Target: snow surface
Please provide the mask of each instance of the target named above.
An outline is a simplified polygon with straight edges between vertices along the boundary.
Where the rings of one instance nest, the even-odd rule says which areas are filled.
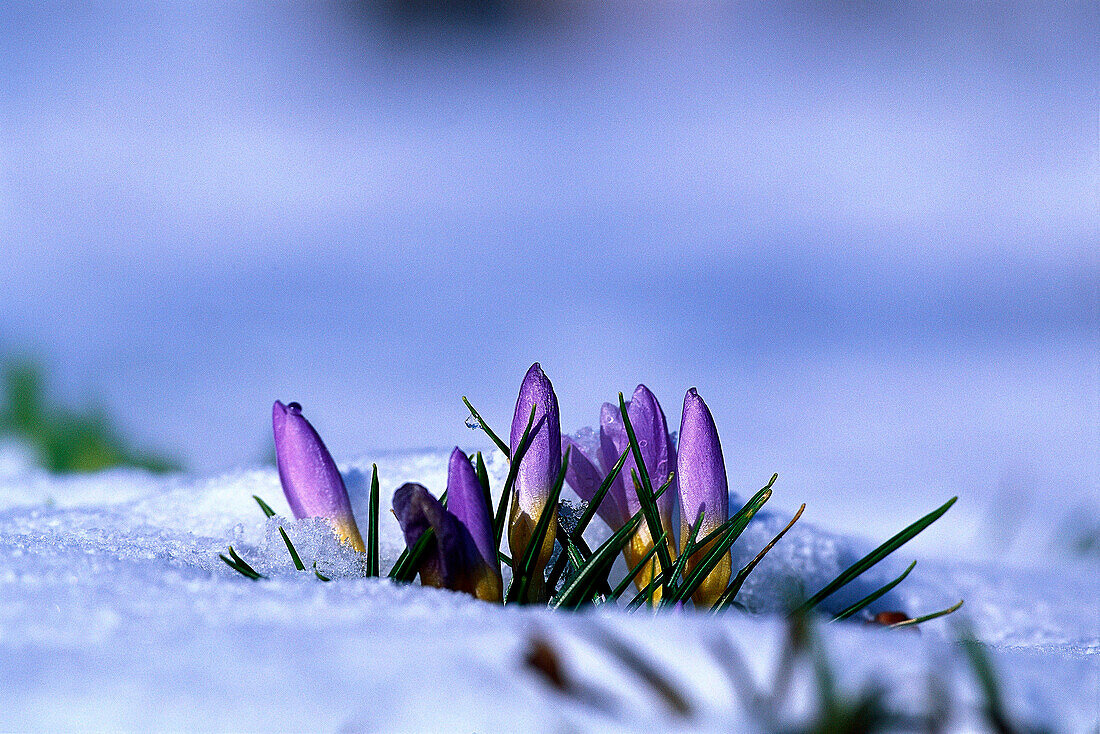
[[[356,554],[339,546],[321,520],[289,521],[275,471],[265,468],[205,477],[156,477],[125,471],[70,478],[48,478],[8,449],[0,452],[0,730],[139,730],[392,731],[759,730],[715,655],[721,640],[733,645],[761,682],[774,664],[785,629],[776,616],[733,613],[717,618],[687,610],[657,616],[604,609],[578,614],[491,606],[460,594],[356,577]],[[1100,588],[1095,561],[1055,555],[1036,569],[946,558],[965,531],[950,512],[929,530],[942,557],[921,559],[912,575],[881,607],[926,613],[965,597],[963,612],[992,653],[1014,715],[1064,731],[1090,731],[1100,716]],[[956,730],[976,730],[976,687],[960,656],[951,624],[937,620],[913,634],[848,624],[822,626],[821,636],[846,690],[854,692],[873,678],[889,686],[891,703],[908,711],[926,708],[930,675],[943,679],[957,706]],[[774,609],[800,584],[811,591],[865,550],[868,543],[824,532],[803,521],[778,545],[747,584],[741,600],[754,610]],[[406,480],[418,480],[437,493],[445,483],[447,451],[376,455],[384,495]],[[624,642],[681,688],[691,707],[686,717],[669,710],[606,646],[609,633]],[[756,553],[800,499],[779,481],[773,503],[778,509],[752,525],[734,551],[742,557]],[[555,650],[578,696],[561,694],[523,662],[536,638]],[[356,512],[364,517],[370,463],[343,466]],[[276,529],[284,526],[308,564],[316,560],[331,584],[294,570]],[[217,558],[231,544],[269,579],[254,583],[236,574]],[[385,513],[382,528],[383,571],[403,547],[395,521]],[[795,724],[806,715],[809,691],[801,678],[786,718]],[[912,558],[904,549],[865,583],[883,582]],[[252,501],[253,493],[264,498],[281,514],[268,521]],[[498,454],[488,459],[495,487],[503,480],[504,459]],[[593,541],[608,530],[593,523]]]

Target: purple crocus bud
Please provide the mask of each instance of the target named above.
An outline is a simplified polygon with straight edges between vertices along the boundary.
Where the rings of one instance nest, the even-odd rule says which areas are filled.
[[[489,599],[479,593],[474,595],[487,600],[500,600],[502,583],[493,527],[492,510],[488,504],[483,488],[467,455],[456,446],[449,459],[447,489],[447,508],[467,529],[479,553],[488,574],[496,583],[489,583],[492,579],[486,579],[485,583],[495,588],[495,598]],[[493,588],[486,588],[492,597]]]
[[[577,443],[569,437],[562,437],[562,452],[569,448],[569,464],[567,468],[566,481],[583,501],[590,502],[601,485],[606,474],[597,469],[593,462]],[[621,481],[616,481],[612,485],[595,512],[614,530],[625,524],[629,517],[626,513],[626,502]]]
[[[429,527],[435,532],[423,556],[419,570],[422,584],[465,592],[487,601],[502,601],[502,588],[500,576],[486,562],[469,529],[420,484],[406,483],[394,493],[393,509],[403,532],[407,545],[412,548]]]
[[[561,438],[558,403],[553,387],[537,361],[528,370],[520,388],[510,433],[510,450],[515,457],[533,405],[536,407],[528,449],[520,461],[515,482],[509,522],[509,544],[513,558],[522,558],[538,520],[545,509],[557,513],[557,507],[546,508],[548,498],[562,465]],[[533,576],[536,581],[542,578],[542,570],[550,558],[555,540],[556,524],[552,518],[537,560]],[[540,584],[531,584],[532,601],[541,593]]]
[[[654,394],[645,385],[639,384],[626,407],[653,490],[657,491],[676,467],[676,454],[668,433],[667,420]],[[669,556],[676,558],[672,517],[676,501],[676,488],[674,483],[656,500],[662,529],[668,532]],[[631,569],[654,545],[647,522],[642,523],[630,542],[624,548],[624,556]],[[632,451],[622,469],[628,518],[641,510],[641,505],[631,477],[632,470],[639,474]],[[601,428],[608,426],[608,443],[624,449],[630,445],[618,408],[614,408],[619,417],[619,423],[601,420]],[[645,588],[651,580],[651,571],[647,566],[634,579],[639,589]]]
[[[695,389],[691,388],[685,396],[680,434],[677,470],[681,508],[681,544],[686,543],[692,525],[702,512],[703,518],[698,537],[705,536],[727,520],[729,511],[728,487],[722,450],[717,430],[709,409]],[[724,591],[731,577],[731,560],[728,552],[699,587],[692,597],[697,607],[710,608]],[[685,575],[701,560],[709,548],[709,544],[692,555],[686,562]]]
[[[355,521],[343,480],[329,452],[314,428],[302,415],[300,404],[293,402],[286,405],[277,400],[273,407],[273,430],[278,470],[283,490],[295,518],[314,517],[326,518],[332,522],[339,538],[361,552],[365,552],[365,546]]]

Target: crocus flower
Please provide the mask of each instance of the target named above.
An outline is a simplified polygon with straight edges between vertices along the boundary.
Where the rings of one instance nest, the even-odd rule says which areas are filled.
[[[729,505],[728,486],[720,440],[710,410],[694,388],[690,388],[685,397],[679,439],[679,454],[677,464],[681,509],[681,543],[686,544],[691,526],[702,512],[703,518],[698,537],[704,537],[728,519]],[[694,593],[693,599],[697,607],[711,608],[724,591],[731,577],[731,559],[728,551]],[[691,555],[686,563],[685,575],[701,560],[711,543]]]
[[[655,396],[644,384],[639,384],[627,406],[627,414],[635,433],[642,458],[655,493],[676,467],[676,452],[668,432],[666,418]],[[629,439],[618,407],[607,402],[601,410],[601,460],[609,471],[622,452],[629,447]],[[624,465],[618,478],[625,501],[627,519],[642,509],[631,475],[632,470],[637,472],[637,465],[632,451]],[[631,569],[653,546],[654,540],[651,536],[648,524],[643,522],[631,540],[624,548],[624,556]],[[675,558],[672,516],[676,501],[676,480],[657,501],[662,530],[667,531],[671,557]],[[651,568],[645,567],[634,580],[640,590],[651,582]]]
[[[666,419],[656,397],[645,385],[638,385],[627,405],[627,414],[634,429],[645,466],[655,491],[662,485],[676,465],[676,452],[668,433]],[[572,449],[566,480],[583,500],[590,501],[607,473],[611,470],[623,451],[629,449],[629,440],[618,405],[606,403],[601,408],[599,460],[602,474],[574,441],[568,438],[563,440],[563,446],[570,445]],[[631,452],[597,511],[600,516],[613,530],[619,528],[641,509],[631,475],[631,470],[638,471],[636,462]],[[653,547],[653,541],[647,523],[642,523],[630,542],[624,548],[624,557],[631,568]],[[676,482],[657,501],[662,529],[668,531],[669,554],[674,556],[672,516],[676,500]],[[647,565],[634,580],[639,589],[649,585],[652,570]]]
[[[547,501],[562,464],[561,438],[558,403],[553,387],[537,361],[528,370],[520,388],[510,434],[510,449],[514,457],[529,419],[532,406],[537,406],[528,447],[520,462],[515,482],[509,522],[509,544],[513,558],[523,558],[536,524],[544,511],[557,512],[557,507],[547,508]],[[533,601],[541,594],[542,573],[552,553],[556,532],[556,518],[552,518],[536,562],[530,596]]]
[[[408,546],[412,547],[428,527],[432,528],[435,536],[425,554],[419,570],[422,584],[467,592],[482,600],[500,602],[502,598],[502,583],[492,530],[491,513],[480,484],[467,456],[456,447],[450,457],[448,476],[448,505],[447,509],[421,485],[409,483],[399,488],[394,495],[393,507]]]
[[[273,407],[273,429],[278,471],[285,495],[295,518],[322,517],[331,521],[339,538],[361,552],[365,552],[365,546],[353,516],[345,485],[332,457],[314,428],[302,415],[300,404],[293,402],[286,405],[277,400]]]

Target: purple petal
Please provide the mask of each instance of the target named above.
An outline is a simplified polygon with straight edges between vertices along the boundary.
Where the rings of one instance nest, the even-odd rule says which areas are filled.
[[[486,502],[483,488],[469,459],[457,446],[452,452],[449,462],[447,486],[447,508],[468,530],[483,560],[492,567],[500,568],[495,548],[491,511]]]
[[[665,416],[654,394],[644,385],[638,385],[629,404],[627,410],[654,492],[666,481],[670,472],[674,471],[676,467],[675,453],[672,449]],[[670,523],[676,495],[674,484],[657,501],[658,509],[666,525]],[[630,458],[627,463],[631,466],[637,466]]]
[[[485,594],[483,585],[488,579],[498,599],[500,591],[499,574],[494,579],[470,533],[464,525],[421,485],[407,482],[394,493],[393,508],[404,535],[407,544],[411,549],[429,527],[434,530],[434,537],[426,550],[419,570],[423,584],[467,592],[482,598],[492,598],[494,594]]]
[[[680,434],[679,453],[677,464],[681,506],[681,543],[685,543],[690,524],[703,512],[700,535],[705,535],[728,519],[729,496],[723,456],[717,430],[708,407],[692,387],[685,396]],[[731,575],[731,558],[728,552],[693,594],[695,605],[701,608],[710,608],[723,592]],[[701,550],[687,560],[685,573],[689,573],[705,551]]]
[[[718,526],[728,518],[729,495],[723,456],[719,436],[710,411],[695,389],[691,388],[685,396],[679,441],[679,453],[677,465],[682,522],[692,523],[701,510],[705,516],[699,535],[704,535]]]
[[[516,452],[529,417],[532,405],[537,405],[529,446],[520,463],[515,484],[516,500],[521,510],[537,521],[546,502],[562,463],[561,452],[561,435],[557,399],[550,381],[543,372],[541,366],[536,361],[528,371],[521,386],[515,409],[510,436],[510,446],[512,453]]]
[[[619,407],[611,403],[604,403],[601,408],[600,421],[600,449],[599,458],[601,467],[605,475],[611,470],[621,454],[629,444],[628,437],[622,419]],[[625,476],[629,479],[629,472],[624,470]]]
[[[568,437],[563,437],[562,442],[563,455],[567,447],[571,448],[569,455],[569,464],[567,468],[566,481],[583,501],[590,502],[601,485],[605,474],[600,472],[576,442]],[[616,497],[614,484],[606,494],[596,512],[613,530],[622,526],[628,518],[624,514],[624,505],[621,497]]]
[[[286,406],[277,400],[273,406],[273,427],[278,471],[284,492],[295,518],[322,517],[332,521],[339,535],[358,550],[363,551],[365,547],[354,519],[344,482],[329,452],[313,427],[301,414],[301,406],[293,402]]]

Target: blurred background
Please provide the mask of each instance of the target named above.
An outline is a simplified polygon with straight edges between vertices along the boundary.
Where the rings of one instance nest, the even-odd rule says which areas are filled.
[[[9,364],[1,430],[50,469],[68,471],[120,464],[209,472],[268,461],[271,402],[299,400],[340,461],[414,448],[489,447],[483,435],[465,428],[464,394],[498,431],[507,431],[519,381],[531,362],[540,360],[557,387],[565,430],[596,424],[600,403],[645,381],[677,426],[684,390],[696,385],[718,420],[733,488],[744,497],[779,471],[776,500],[791,507],[808,498],[807,519],[879,537],[957,493],[962,496],[954,520],[997,548],[1029,546],[1024,529],[1053,506],[1096,527],[1100,462],[1100,4],[1075,4],[478,2],[84,3],[72,8],[3,4],[0,14],[0,354]]]

